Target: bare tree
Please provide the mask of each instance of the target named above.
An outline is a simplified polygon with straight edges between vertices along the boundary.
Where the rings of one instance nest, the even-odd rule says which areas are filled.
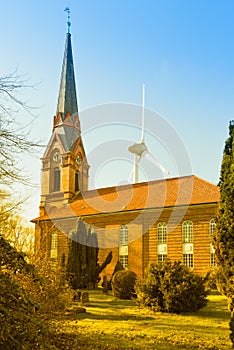
[[[19,164],[19,158],[22,153],[33,153],[38,146],[39,148],[39,142],[30,139],[30,125],[34,118],[31,107],[17,96],[24,90],[34,86],[27,84],[27,79],[23,76],[17,75],[15,71],[14,73],[1,77],[0,78],[0,188],[3,186],[9,188],[13,183],[18,182],[25,184],[30,184],[30,178],[25,175],[25,173]],[[16,119],[16,113],[23,110],[26,113],[31,115],[31,122],[24,125],[18,123]]]

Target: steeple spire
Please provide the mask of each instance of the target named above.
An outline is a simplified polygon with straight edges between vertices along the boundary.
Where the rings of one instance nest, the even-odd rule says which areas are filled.
[[[70,19],[70,10],[68,7],[64,10],[68,12],[68,20],[67,22],[68,26],[68,30],[66,40],[64,55],[62,70],[60,84],[59,94],[58,99],[57,110],[56,115],[61,114],[62,120],[64,120],[69,112],[71,114],[69,115],[78,114],[77,96],[76,93],[75,78],[73,60],[71,40],[70,27],[71,26]]]
[[[70,19],[70,9],[71,8],[67,7],[63,10],[66,12],[67,12],[67,21],[68,29],[68,33],[70,33],[70,28],[71,24]]]

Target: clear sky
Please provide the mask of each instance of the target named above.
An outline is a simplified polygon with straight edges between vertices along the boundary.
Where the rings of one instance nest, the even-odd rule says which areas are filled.
[[[17,66],[19,74],[25,74],[30,77],[32,84],[38,83],[35,89],[30,89],[20,96],[36,108],[35,113],[37,117],[32,127],[31,135],[47,144],[51,133],[52,121],[56,108],[66,31],[66,14],[63,9],[70,5],[72,42],[81,122],[85,145],[91,168],[98,169],[95,174],[91,172],[91,183],[95,186],[113,185],[128,178],[130,164],[123,166],[118,164],[118,158],[111,169],[112,175],[108,166],[95,164],[94,149],[108,149],[110,140],[110,129],[102,128],[100,135],[89,133],[93,120],[86,120],[84,111],[91,107],[115,102],[141,105],[141,88],[143,81],[146,87],[145,106],[163,117],[180,137],[191,161],[192,173],[214,183],[218,182],[224,142],[228,135],[228,123],[234,116],[234,0],[120,0],[116,1],[100,0],[42,0],[38,1],[20,0],[1,1],[0,21],[1,27],[0,45],[1,43],[0,70],[1,76],[13,71]],[[178,176],[172,165],[173,162],[161,146],[150,139],[150,130],[157,130],[157,121],[152,126],[146,119],[146,142],[149,149],[165,167],[170,168],[170,176]],[[121,120],[120,131],[127,152],[128,140],[140,141],[140,130],[124,129]],[[35,182],[40,183],[40,161],[41,154],[25,165],[31,173]],[[37,189],[28,204],[27,216],[32,217],[37,215],[39,189]],[[139,112],[132,124],[139,125],[141,116]],[[26,122],[29,117],[21,113],[18,118]],[[117,140],[112,149],[119,149]]]

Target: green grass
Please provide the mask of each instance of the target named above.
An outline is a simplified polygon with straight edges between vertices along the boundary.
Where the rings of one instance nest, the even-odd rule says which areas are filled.
[[[204,349],[223,350],[231,348],[228,325],[229,319],[229,314],[225,297],[218,295],[210,295],[208,305],[202,309],[195,313],[185,314],[181,315],[158,313],[154,313],[146,309],[141,308],[133,301],[123,301],[115,299],[111,294],[105,295],[100,291],[90,291],[90,306],[86,307],[87,312],[83,314],[76,314],[72,312],[64,314],[58,314],[49,321],[54,331],[51,336],[53,344],[59,349],[82,349],[89,350],[93,349],[124,350],[143,350],[156,349],[161,350],[178,349]]]

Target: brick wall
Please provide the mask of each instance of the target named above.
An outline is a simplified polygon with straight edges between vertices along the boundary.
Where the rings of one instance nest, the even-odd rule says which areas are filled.
[[[111,263],[106,268],[104,272],[110,279],[115,266],[119,258],[119,249],[118,245],[119,229],[120,225],[127,225],[129,237],[128,254],[128,268],[136,272],[139,277],[143,276],[145,270],[151,262],[157,262],[157,223],[164,222],[168,224],[167,246],[167,257],[173,260],[182,260],[182,222],[190,219],[193,223],[194,271],[204,275],[210,267],[210,245],[209,224],[210,220],[216,216],[217,204],[207,204],[205,205],[196,205],[190,206],[185,212],[183,208],[165,208],[161,210],[155,209],[146,211],[137,217],[136,213],[124,213],[94,216],[83,218],[87,225],[92,225],[98,237],[99,245],[99,265],[103,262],[111,249],[113,256]],[[67,234],[77,227],[78,218],[71,218],[66,220],[59,220],[57,223],[47,222],[40,223],[36,228],[36,246],[41,245],[41,250],[45,250],[46,257],[50,257],[51,234],[53,230],[57,230],[59,239],[58,246],[58,262],[60,262],[64,252],[67,258],[68,247],[67,242]]]

